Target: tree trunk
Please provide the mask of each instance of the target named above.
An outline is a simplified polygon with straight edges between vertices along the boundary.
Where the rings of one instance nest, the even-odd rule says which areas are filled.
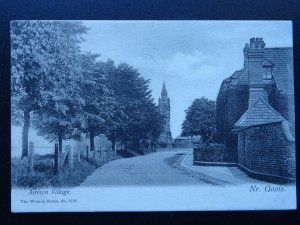
[[[28,136],[30,124],[30,111],[24,111],[24,123],[22,133],[22,152],[21,159],[23,159],[23,158],[28,156]]]
[[[115,153],[116,151],[116,142],[114,138],[111,142],[112,142],[112,149]]]
[[[59,170],[59,154],[58,145],[59,144],[55,143],[55,152],[54,156],[55,154],[54,167],[54,174],[57,175]]]
[[[60,135],[58,136],[59,146],[59,153],[62,153],[62,136]]]
[[[89,133],[90,139],[90,151],[94,151],[95,150],[94,139],[94,133],[91,129]]]

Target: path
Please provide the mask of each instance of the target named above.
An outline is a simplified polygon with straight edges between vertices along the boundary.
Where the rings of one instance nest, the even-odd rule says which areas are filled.
[[[110,162],[95,170],[80,186],[116,186],[157,185],[236,185],[256,183],[259,184],[266,184],[268,183],[256,180],[250,178],[236,167],[210,166],[197,166],[193,165],[192,156],[192,149],[172,149],[168,150],[161,150],[151,154],[116,160]]]
[[[81,186],[116,185],[179,185],[208,184],[196,177],[187,175],[186,172],[176,168],[172,165],[191,149],[186,150],[184,149],[177,149],[172,151],[164,150],[146,155],[112,161],[99,168],[81,184]]]
[[[233,167],[227,166],[210,166],[204,165],[206,166],[193,165],[193,156],[192,152],[188,152],[185,157],[181,163],[182,166],[196,172],[205,174],[208,176],[219,179],[223,180],[223,181],[234,185],[251,184],[255,183],[256,184],[269,184],[269,183],[259,180],[250,178],[248,175],[241,171],[238,167],[234,166]]]

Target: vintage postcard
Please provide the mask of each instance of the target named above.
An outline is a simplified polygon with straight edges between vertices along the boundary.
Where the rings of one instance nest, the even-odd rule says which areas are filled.
[[[295,119],[292,22],[288,21],[60,21],[36,20],[15,20],[10,23],[11,48],[11,211],[15,213],[22,212],[163,211],[259,210],[296,209]]]

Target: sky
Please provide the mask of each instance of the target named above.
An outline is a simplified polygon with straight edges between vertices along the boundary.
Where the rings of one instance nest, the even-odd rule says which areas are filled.
[[[161,92],[163,82],[165,82],[171,103],[171,130],[173,139],[181,133],[181,126],[185,117],[185,111],[191,104],[194,99],[204,96],[215,101],[217,96],[222,80],[243,67],[243,47],[253,37],[263,37],[267,47],[292,47],[292,23],[288,21],[211,21],[84,21],[85,25],[89,28],[88,32],[83,36],[85,40],[81,45],[82,50],[100,54],[100,60],[112,59],[116,63],[125,62],[136,68],[144,78],[151,79],[150,87],[152,91],[152,95],[157,103]]]

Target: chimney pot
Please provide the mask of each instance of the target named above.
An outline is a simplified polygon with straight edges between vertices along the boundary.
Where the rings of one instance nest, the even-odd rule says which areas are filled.
[[[264,44],[263,38],[251,38],[250,41],[250,49],[261,49],[265,47],[265,42]],[[245,47],[246,49],[247,44]]]
[[[262,38],[261,39],[261,47],[264,48],[265,46],[265,44]]]
[[[250,41],[250,48],[254,48],[255,40],[255,38],[251,38]]]
[[[244,49],[244,50],[249,49],[249,45],[250,44],[246,43]]]

